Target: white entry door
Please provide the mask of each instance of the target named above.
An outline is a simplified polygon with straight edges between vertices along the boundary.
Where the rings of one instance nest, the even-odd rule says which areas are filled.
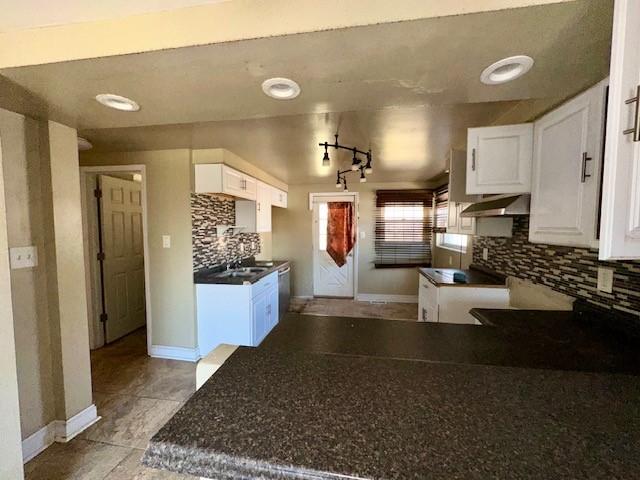
[[[329,199],[320,197],[315,199],[313,205],[313,244],[314,256],[313,260],[314,268],[314,296],[341,297],[354,298],[354,251],[356,247],[349,253],[346,264],[340,268],[326,251],[327,243],[328,201],[339,202],[354,202],[354,196],[341,197],[337,196]]]
[[[142,198],[141,183],[103,175],[99,175],[100,192],[101,230],[103,261],[103,291],[106,316],[105,342],[111,342],[145,325],[144,255],[143,246]]]

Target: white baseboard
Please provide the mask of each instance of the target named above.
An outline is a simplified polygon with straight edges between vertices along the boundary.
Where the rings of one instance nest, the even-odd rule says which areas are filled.
[[[22,441],[22,447],[23,463],[26,463],[35,457],[47,448],[54,443],[56,422],[54,421],[45,426],[33,434]]]
[[[55,442],[65,443],[71,440],[79,434],[97,422],[102,418],[97,415],[96,405],[92,404],[77,414],[65,421],[60,420],[56,421],[55,438]]]
[[[98,416],[96,406],[92,405],[75,415],[67,421],[61,420],[56,420],[51,422],[24,440],[22,442],[23,463],[26,463],[35,457],[55,442],[64,443],[69,441],[98,421],[102,418]]]
[[[156,345],[152,345],[149,352],[150,357],[177,360],[193,362],[197,362],[201,357],[197,348],[192,348]]]
[[[418,303],[418,295],[397,295],[377,294],[373,294],[359,293],[356,298],[358,301],[369,302],[399,303]]]
[[[315,298],[312,296],[307,296],[301,295],[303,296],[294,296],[290,297],[293,299],[304,300],[309,300]]]

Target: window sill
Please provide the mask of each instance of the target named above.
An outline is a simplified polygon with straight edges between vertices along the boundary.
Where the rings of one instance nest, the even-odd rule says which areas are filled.
[[[431,267],[431,263],[409,263],[405,264],[374,264],[375,269],[396,269],[419,268],[417,267],[423,268],[427,268]]]
[[[444,249],[450,251],[452,251],[456,253],[466,254],[468,250],[464,249],[465,250],[458,248],[460,247],[450,245],[446,245],[442,244],[443,245],[436,245],[436,248]]]

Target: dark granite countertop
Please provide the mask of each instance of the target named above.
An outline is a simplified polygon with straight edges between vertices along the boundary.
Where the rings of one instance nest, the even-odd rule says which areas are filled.
[[[640,376],[601,372],[509,367],[508,356],[516,355],[516,365],[525,360],[526,335],[498,326],[444,325],[381,320],[302,316],[289,314],[258,349],[239,348],[219,370],[152,439],[143,460],[147,466],[216,479],[405,479],[634,478],[640,470]],[[544,336],[527,340],[532,345],[542,342],[541,350],[528,350],[533,367],[548,344]],[[506,340],[513,343],[513,349],[499,350]],[[560,344],[566,351],[580,350],[565,342]]]
[[[430,268],[418,268],[419,272],[432,283],[437,286],[477,287],[498,288],[505,288],[506,284],[506,277],[472,265],[469,269]],[[466,282],[455,282],[453,278],[454,273],[462,273],[466,278]]]
[[[226,266],[219,266],[201,270],[194,273],[194,284],[223,284],[242,285],[246,283],[254,283],[274,272],[278,271],[290,266],[290,262],[285,260],[280,260],[258,261],[252,258],[241,261],[239,267],[267,267],[265,271],[256,273],[249,277],[222,277],[217,275],[226,270]]]

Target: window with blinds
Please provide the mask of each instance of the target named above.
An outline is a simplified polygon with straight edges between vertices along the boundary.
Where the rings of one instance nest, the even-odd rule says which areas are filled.
[[[375,243],[376,258],[375,263],[376,268],[431,266],[431,250],[433,226],[433,190],[377,190],[376,195]]]
[[[448,218],[448,183],[434,190],[434,208],[435,212],[434,229],[434,233],[446,233]]]

